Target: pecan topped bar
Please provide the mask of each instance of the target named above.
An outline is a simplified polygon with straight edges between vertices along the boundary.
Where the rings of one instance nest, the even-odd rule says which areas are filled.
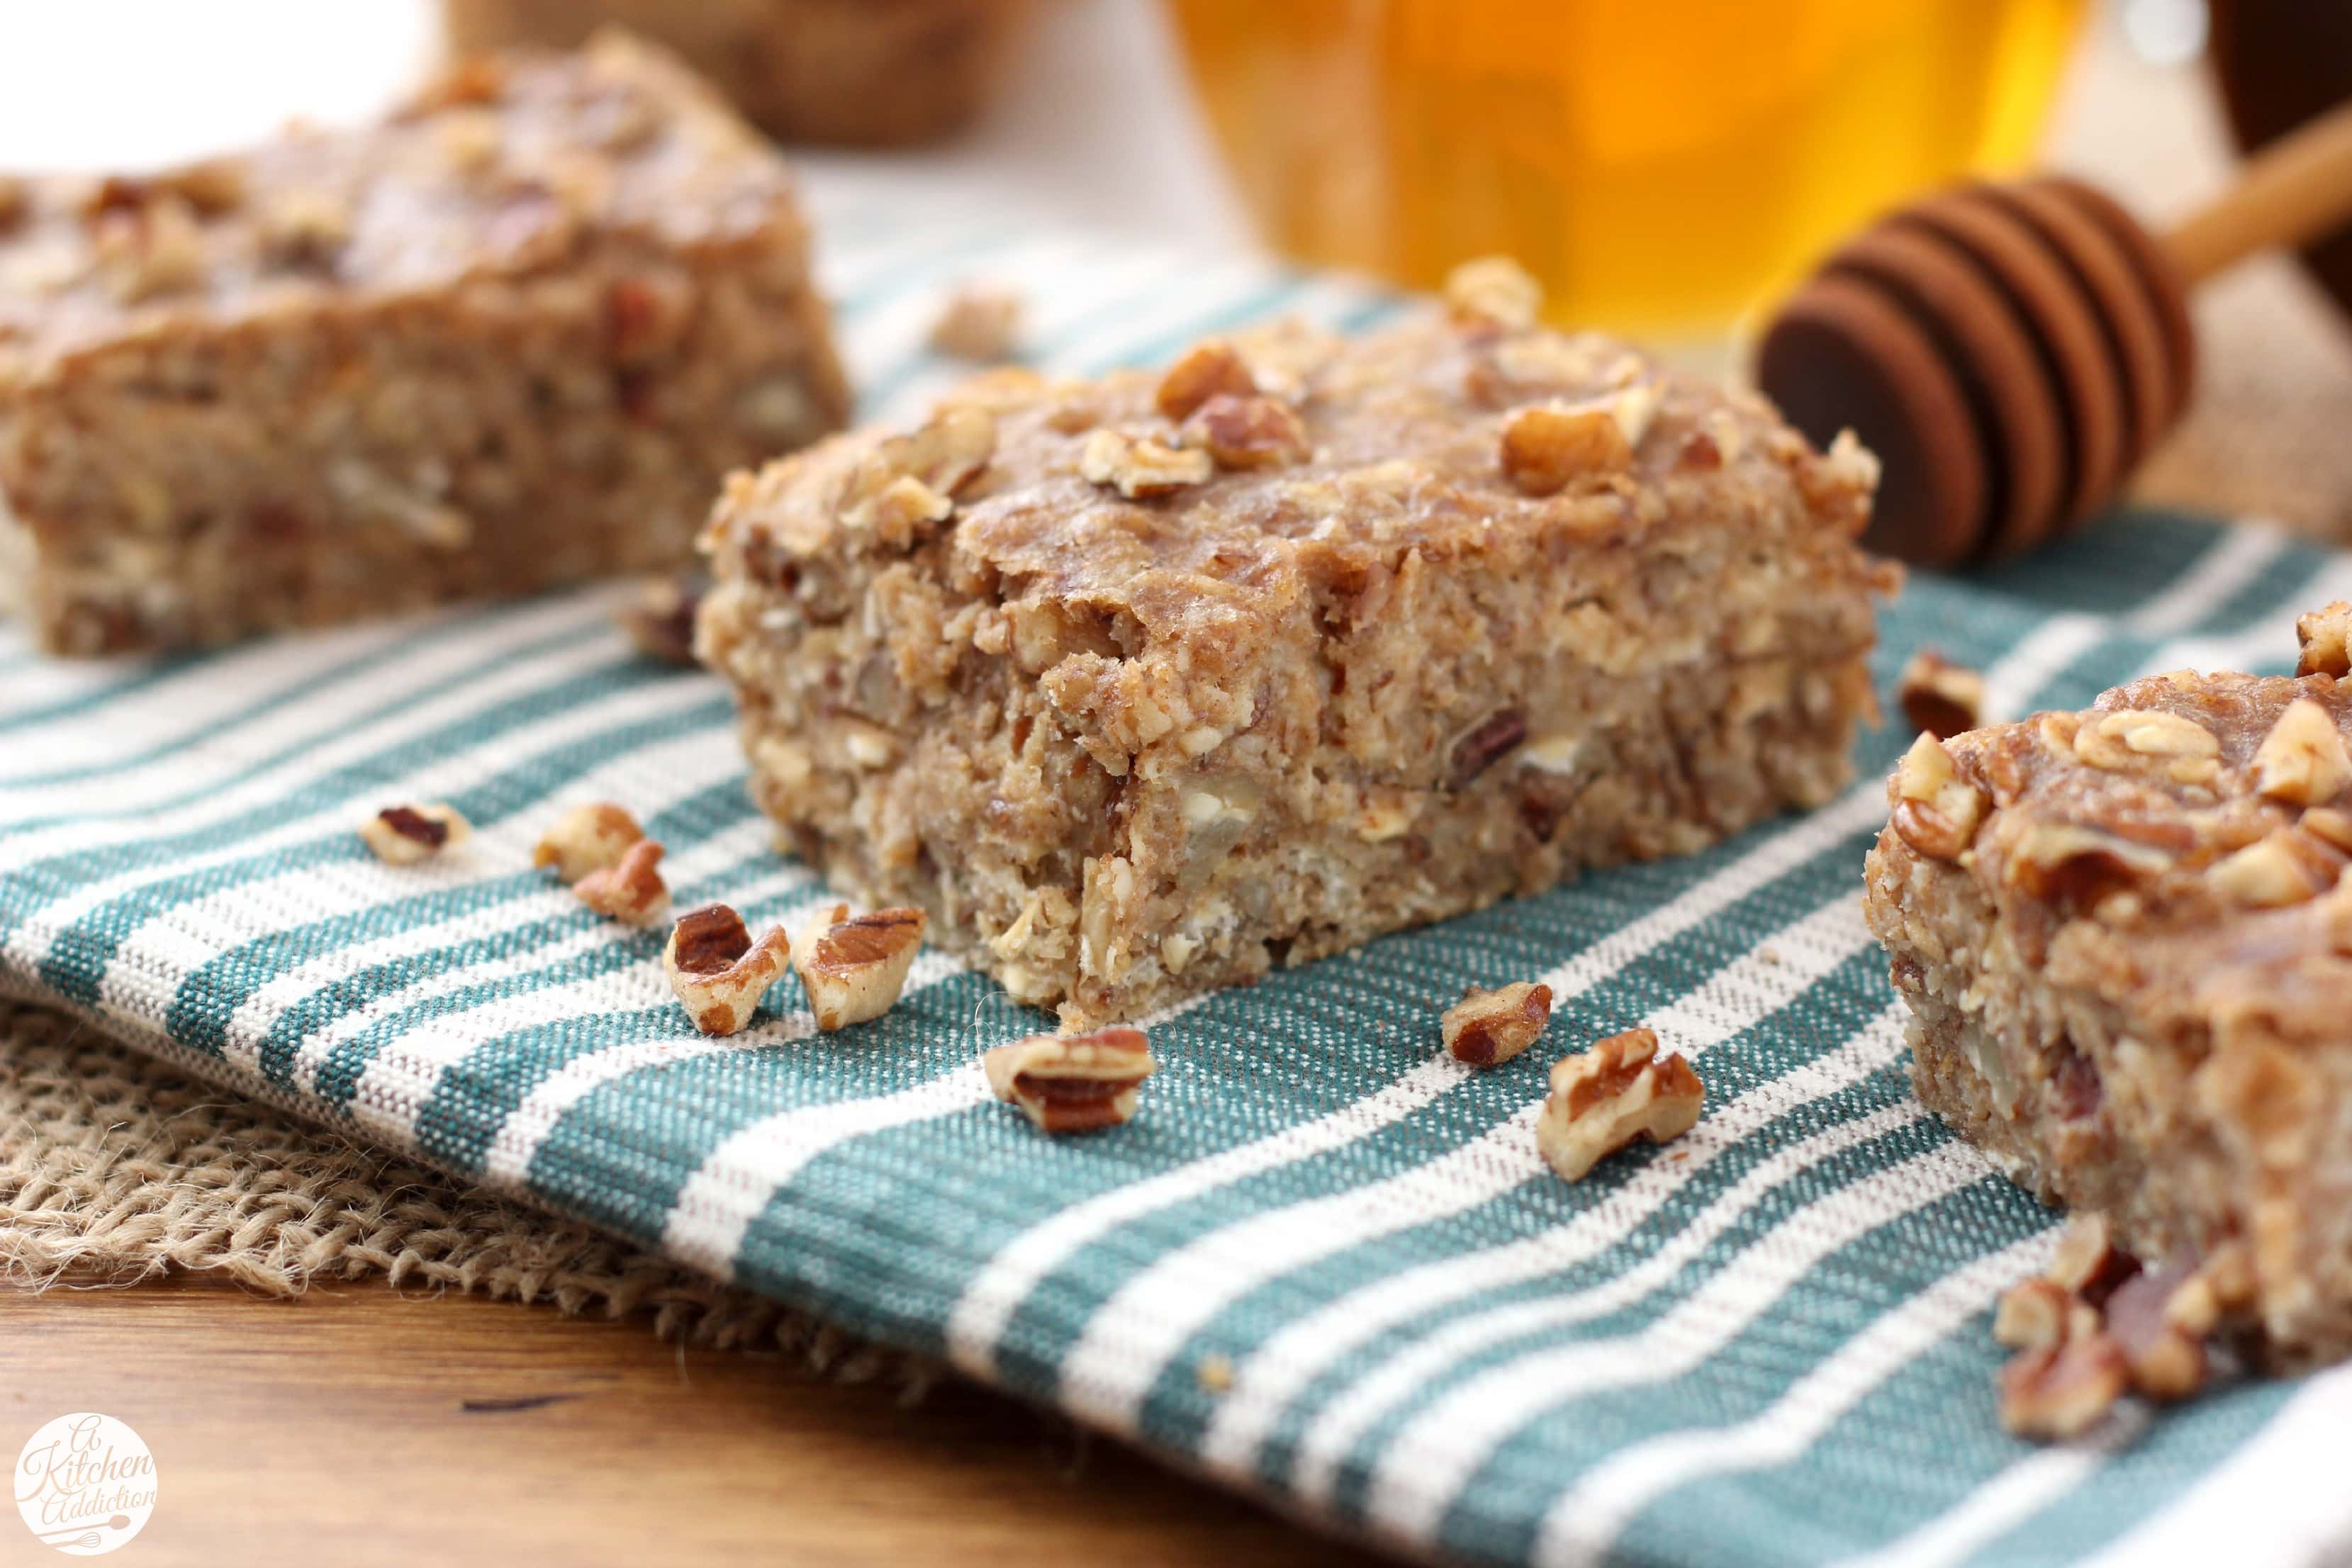
[[[1893,583],[1852,543],[1868,511],[1874,464],[1850,442],[1820,455],[1763,405],[1669,375],[1614,342],[1533,326],[1531,288],[1467,289],[1450,310],[1353,342],[1293,324],[1196,346],[1168,370],[1071,382],[1002,371],[971,383],[915,432],[859,432],[731,482],[708,532],[719,580],[700,616],[701,653],[738,688],[756,793],[794,848],[861,900],[926,908],[938,942],[969,954],[1017,996],[1090,1026],[1555,882],[1582,868],[1692,850],[1790,805],[1821,802],[1848,778],[1847,744],[1869,698],[1872,595]]]
[[[2119,687],[2080,713],[2053,713],[1916,744],[1890,784],[1895,816],[1868,860],[1866,912],[1911,1012],[1916,1081],[1922,1099],[2042,1199],[2104,1213],[2121,1245],[2153,1267],[2184,1258],[2239,1284],[2225,1308],[2283,1363],[2352,1353],[2352,930],[2351,690],[2312,657],[2311,633],[2326,617],[2306,617],[2306,674],[2293,679],[2178,671]]]
[[[196,643],[678,561],[725,473],[837,427],[847,406],[788,170],[709,90],[669,58],[614,34],[576,55],[521,55],[467,61],[380,125],[338,133],[294,132],[250,153],[147,177],[0,183],[0,540],[43,641],[58,651],[89,653]]]

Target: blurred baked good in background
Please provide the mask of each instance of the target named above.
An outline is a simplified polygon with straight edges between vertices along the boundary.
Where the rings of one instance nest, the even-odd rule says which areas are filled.
[[[468,51],[527,42],[574,46],[604,23],[618,23],[670,45],[724,89],[746,116],[782,141],[895,147],[929,141],[963,127],[977,114],[997,83],[1034,6],[1034,0],[446,0],[446,12],[451,47]]]

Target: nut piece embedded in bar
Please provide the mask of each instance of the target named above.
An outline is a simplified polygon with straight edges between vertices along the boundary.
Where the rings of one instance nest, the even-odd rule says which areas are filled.
[[[1442,1015],[1441,1028],[1446,1050],[1456,1058],[1472,1066],[1487,1067],[1508,1061],[1528,1048],[1540,1035],[1549,1019],[1553,994],[1547,984],[1521,982],[1491,990],[1471,987],[1461,1001]]]
[[[804,928],[792,942],[791,960],[802,981],[819,1028],[827,1032],[879,1016],[898,1002],[927,924],[923,911],[909,908],[888,909],[850,918],[845,904],[836,904]]]
[[[1580,1180],[1599,1161],[1643,1136],[1660,1144],[1680,1135],[1699,1121],[1704,1097],[1703,1084],[1686,1060],[1678,1055],[1659,1058],[1657,1036],[1648,1028],[1635,1028],[1601,1040],[1585,1052],[1565,1058],[1550,1070],[1550,1089],[1537,1124],[1538,1147],[1555,1170],[1569,1181]]]
[[[657,868],[666,849],[658,840],[642,839],[630,846],[614,865],[590,872],[573,885],[574,895],[591,910],[632,925],[653,924],[668,910],[669,893]]]
[[[1979,671],[1952,662],[1932,648],[1920,648],[1906,663],[1897,680],[1897,699],[1907,720],[1916,730],[1942,741],[1979,727],[1986,697],[1983,678]]]
[[[730,1036],[746,1026],[770,986],[783,974],[790,959],[789,941],[782,928],[772,928],[754,943],[738,911],[722,903],[692,910],[678,918],[663,952],[664,970],[669,984],[698,1029],[709,1036]]]
[[[1143,1031],[1126,1026],[1111,1026],[1076,1036],[1038,1035],[986,1052],[982,1060],[989,1085],[998,1098],[1018,1106],[1035,1126],[1049,1133],[1087,1131],[1123,1123],[1134,1115],[1140,1083],[1157,1069]]]
[[[1155,405],[1166,418],[1185,420],[1213,398],[1223,395],[1239,398],[1255,395],[1260,390],[1255,373],[1233,345],[1223,339],[1212,338],[1196,342],[1164,373],[1155,394]]]
[[[572,807],[557,819],[533,849],[533,866],[555,868],[560,879],[567,885],[575,884],[589,874],[617,866],[628,849],[645,837],[642,828],[630,811],[612,802],[596,802]]]
[[[1518,409],[1504,422],[1499,438],[1498,459],[1505,474],[1522,493],[1540,497],[1559,492],[1581,475],[1623,472],[1633,464],[1633,448],[1610,399],[1598,399],[1574,404],[1546,404]]]
[[[418,863],[464,841],[470,836],[470,826],[462,815],[445,804],[389,806],[360,824],[359,833],[374,855],[387,865],[405,865]]]
[[[1189,487],[1204,483],[1213,476],[1213,462],[1208,451],[1173,447],[1148,437],[1139,437],[1110,429],[1098,429],[1091,433],[1080,454],[1080,473],[1087,482],[1114,488],[1125,498],[1147,500],[1167,497]]]

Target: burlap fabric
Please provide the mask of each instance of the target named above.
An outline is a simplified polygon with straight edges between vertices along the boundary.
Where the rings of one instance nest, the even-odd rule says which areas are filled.
[[[375,1278],[404,1290],[456,1290],[610,1319],[644,1319],[663,1339],[795,1355],[829,1377],[885,1380],[914,1398],[932,1375],[929,1363],[868,1345],[799,1311],[682,1269],[578,1225],[561,1221],[197,1081],[46,1009],[0,1001],[0,1279],[17,1287],[132,1283],[176,1270],[214,1275],[266,1296],[298,1295],[315,1280]]]

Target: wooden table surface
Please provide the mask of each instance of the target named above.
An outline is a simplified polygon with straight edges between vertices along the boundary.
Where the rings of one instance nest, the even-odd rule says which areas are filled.
[[[783,1359],[661,1344],[643,1324],[569,1320],[549,1310],[464,1297],[405,1298],[373,1281],[319,1289],[297,1301],[262,1300],[228,1287],[187,1281],[36,1294],[0,1286],[0,1462],[56,1415],[90,1409],[127,1421],[155,1456],[158,1505],[141,1536],[107,1559],[134,1568],[475,1564],[919,1564],[1360,1565],[1375,1561],[1044,1414],[960,1382],[943,1383],[910,1410],[887,1387],[825,1383]],[[65,1562],[35,1540],[0,1510],[0,1565]]]

